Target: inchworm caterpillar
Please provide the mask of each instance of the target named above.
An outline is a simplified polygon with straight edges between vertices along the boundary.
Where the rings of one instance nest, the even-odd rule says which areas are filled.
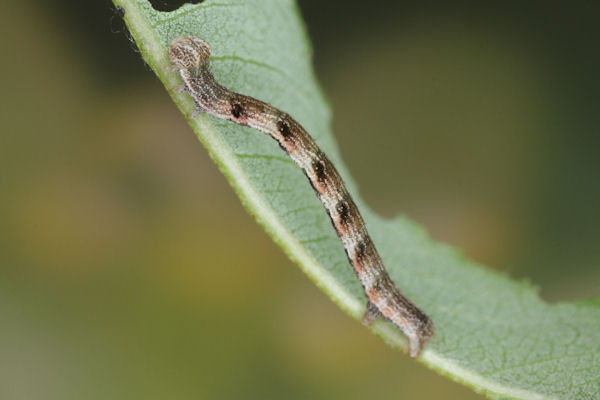
[[[428,316],[405,297],[390,278],[376,249],[367,231],[364,221],[337,170],[305,129],[289,115],[269,104],[248,96],[232,92],[218,83],[209,68],[210,45],[199,37],[183,36],[173,40],[170,46],[169,55],[185,84],[182,89],[193,98],[196,112],[202,112],[252,128],[271,136],[298,166],[302,169],[325,208],[342,243],[349,261],[365,292],[367,299],[367,306],[362,322],[368,326],[379,316],[391,321],[408,337],[409,346],[408,352],[411,357],[417,357],[425,344],[433,334],[433,323]]]

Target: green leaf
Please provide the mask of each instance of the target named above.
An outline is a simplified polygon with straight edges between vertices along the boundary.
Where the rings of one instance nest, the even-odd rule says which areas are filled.
[[[596,302],[550,304],[543,302],[529,284],[516,282],[463,258],[454,248],[432,241],[422,228],[404,218],[384,220],[369,210],[358,195],[355,185],[342,161],[330,130],[330,110],[316,82],[311,65],[311,49],[295,3],[290,0],[209,0],[197,5],[186,5],[173,12],[156,12],[146,0],[113,0],[125,10],[125,20],[145,59],[168,89],[174,100],[185,115],[192,113],[192,102],[189,96],[172,91],[182,83],[170,67],[167,51],[170,41],[180,35],[199,35],[212,45],[211,65],[218,81],[231,89],[264,100],[289,113],[311,133],[339,169],[364,216],[372,236],[393,279],[410,298],[430,315],[436,324],[436,334],[418,361],[493,398],[544,399],[600,399],[600,304]],[[329,220],[303,174],[267,135],[204,115],[188,122],[238,194],[244,205],[271,236],[319,287],[353,318],[360,319],[365,308],[365,298]],[[389,323],[379,321],[370,328],[392,346],[405,349],[404,337]]]

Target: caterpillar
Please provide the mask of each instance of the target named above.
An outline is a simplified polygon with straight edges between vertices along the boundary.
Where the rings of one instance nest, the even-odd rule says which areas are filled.
[[[370,325],[378,316],[388,320],[398,327],[408,340],[408,354],[412,357],[418,357],[426,343],[434,333],[434,325],[430,318],[402,294],[390,277],[376,248],[368,233],[364,220],[337,170],[307,131],[288,114],[267,103],[246,95],[233,92],[218,83],[210,70],[209,60],[211,52],[209,44],[201,38],[192,36],[180,36],[170,43],[169,56],[184,83],[181,90],[189,94],[194,101],[195,113],[207,113],[243,126],[248,126],[270,136],[277,141],[280,147],[303,171],[330,218],[345,250],[348,260],[363,288],[367,299],[366,311],[362,319],[363,324]]]

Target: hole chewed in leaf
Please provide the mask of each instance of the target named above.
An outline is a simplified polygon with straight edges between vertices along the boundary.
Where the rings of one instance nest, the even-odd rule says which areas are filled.
[[[194,4],[198,4],[203,2],[203,0],[192,0],[188,1],[182,0],[150,0],[151,5],[155,10],[163,12],[168,12],[176,10],[186,3]]]

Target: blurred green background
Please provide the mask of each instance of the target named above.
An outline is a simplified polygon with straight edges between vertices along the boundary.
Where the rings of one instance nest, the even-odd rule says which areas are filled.
[[[473,399],[481,397],[393,351],[336,307],[282,253],[244,210],[152,72],[143,64],[109,1],[14,2],[4,8],[0,151],[0,399],[331,399],[344,398]],[[597,297],[600,292],[600,108],[599,3],[590,1],[558,2],[368,2],[300,0],[300,6],[314,46],[316,71],[334,110],[334,131],[345,159],[369,205],[384,215],[406,214],[424,225],[434,238],[460,247],[470,258],[540,286],[542,297],[550,301]]]

